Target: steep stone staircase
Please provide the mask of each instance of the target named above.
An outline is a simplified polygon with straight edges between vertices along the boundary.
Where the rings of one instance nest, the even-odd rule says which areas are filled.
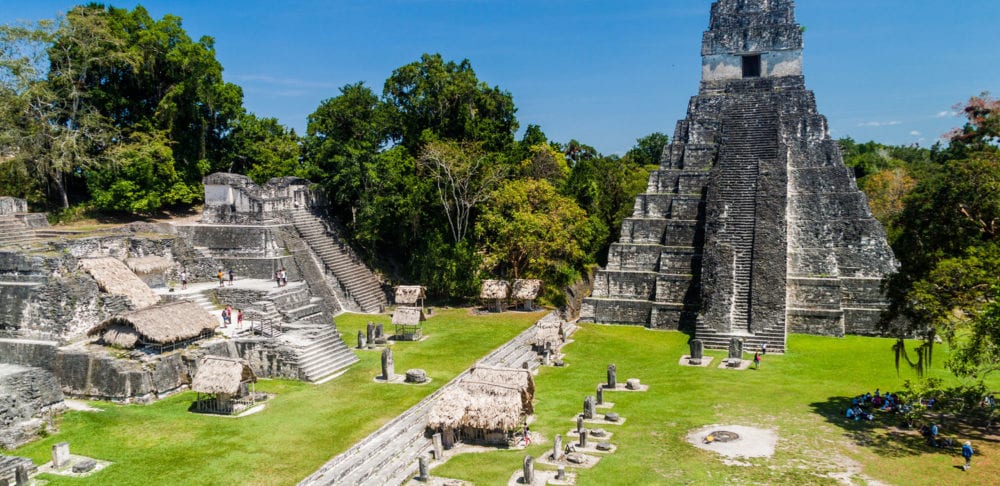
[[[342,303],[346,308],[354,307],[361,312],[374,313],[383,311],[389,305],[386,296],[374,274],[358,260],[347,245],[337,240],[336,235],[330,231],[322,219],[302,208],[293,212],[293,222],[296,229],[307,244],[323,263],[327,271],[332,274],[341,287],[348,301]]]
[[[721,225],[715,236],[715,244],[729,246],[733,261],[727,262],[731,273],[731,298],[728,316],[728,331],[721,332],[700,319],[696,327],[696,336],[704,342],[706,348],[727,349],[731,338],[736,337],[744,340],[745,350],[757,350],[765,341],[773,352],[783,352],[785,343],[785,330],[768,327],[752,333],[752,301],[754,285],[754,252],[757,229],[758,178],[762,165],[777,163],[779,147],[778,138],[779,117],[768,94],[756,93],[740,97],[724,115],[722,121],[722,132],[724,139],[718,162],[719,175],[715,187],[724,206],[723,214],[719,218]]]

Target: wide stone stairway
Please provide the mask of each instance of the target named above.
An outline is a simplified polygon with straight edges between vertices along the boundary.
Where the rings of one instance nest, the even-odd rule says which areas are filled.
[[[35,231],[13,216],[0,216],[0,247],[14,246],[29,242],[35,237]]]
[[[319,258],[328,272],[332,274],[341,287],[348,301],[342,303],[346,308],[367,313],[382,312],[388,305],[386,295],[376,277],[351,251],[347,245],[339,241],[334,233],[329,230],[327,225],[323,220],[304,209],[299,209],[293,212],[293,223],[302,238]]]
[[[262,299],[253,303],[245,310],[246,316],[242,331],[235,328],[235,316],[232,325],[225,329],[218,329],[225,335],[231,337],[251,337],[250,326],[254,327],[253,334],[262,337],[275,339],[291,349],[300,379],[315,383],[321,383],[339,375],[346,368],[359,359],[343,340],[332,320],[324,311],[319,298],[311,297],[308,286],[300,282],[289,283],[287,287],[275,288],[270,280],[241,280],[237,285],[246,288],[266,289]],[[215,288],[214,284],[192,284],[190,291],[179,291],[181,298],[194,302],[221,321],[221,306],[209,295]]]

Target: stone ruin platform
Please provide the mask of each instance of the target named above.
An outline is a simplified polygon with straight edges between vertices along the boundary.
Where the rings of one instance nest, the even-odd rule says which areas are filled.
[[[737,360],[734,358],[727,358],[722,360],[722,361],[718,367],[719,369],[738,370],[745,370],[749,369],[752,363],[752,360],[739,359],[739,366],[729,366],[730,363]]]
[[[38,468],[38,473],[52,474],[60,476],[81,478],[90,476],[113,464],[112,462],[95,459],[75,454],[70,454],[68,463],[60,468],[54,468],[51,461],[43,465]],[[83,466],[85,468],[90,467],[87,461],[93,461],[92,468],[84,472],[75,472]]]
[[[702,364],[691,364],[690,362],[691,358],[690,355],[685,355],[680,358],[678,363],[680,366],[697,367],[707,368],[714,360],[714,357],[708,356],[702,357]]]

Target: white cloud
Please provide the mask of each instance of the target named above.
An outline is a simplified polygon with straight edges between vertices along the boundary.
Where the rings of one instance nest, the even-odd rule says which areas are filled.
[[[868,122],[864,122],[859,124],[858,126],[865,127],[874,127],[895,126],[903,124],[901,121],[889,121],[885,122],[877,121],[870,121]]]
[[[911,137],[912,136],[920,136],[921,134],[921,132],[914,130],[910,132]]]
[[[958,113],[952,111],[941,111],[934,116],[937,118],[944,118],[954,116],[958,115],[956,114]]]

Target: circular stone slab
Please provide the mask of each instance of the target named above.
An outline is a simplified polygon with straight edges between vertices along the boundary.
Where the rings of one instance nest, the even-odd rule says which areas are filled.
[[[605,420],[606,420],[610,422],[617,422],[620,420],[620,416],[616,413],[612,412],[605,414]]]
[[[604,437],[608,434],[607,433],[604,429],[599,428],[595,428],[590,431],[590,435],[597,438]]]

